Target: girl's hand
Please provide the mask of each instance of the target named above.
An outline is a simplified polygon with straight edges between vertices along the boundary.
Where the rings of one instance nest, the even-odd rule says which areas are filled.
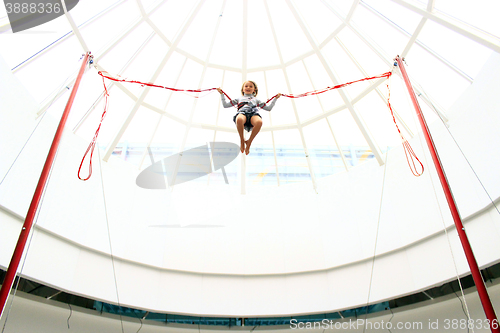
[[[282,94],[280,93],[278,93],[276,97],[277,100],[279,97],[281,97]]]
[[[217,90],[220,94],[224,94],[223,93],[221,88],[217,88]]]

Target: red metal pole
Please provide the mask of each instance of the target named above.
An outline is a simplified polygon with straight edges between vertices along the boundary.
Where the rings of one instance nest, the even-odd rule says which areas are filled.
[[[43,192],[60,142],[67,119],[87,63],[91,52],[87,52],[84,57],[81,67],[67,103],[56,132],[35,191],[16,246],[3,283],[0,292],[0,304],[1,308],[0,317],[1,318],[16,275],[17,271],[33,222]]]
[[[433,140],[409,79],[402,59],[397,55],[396,60],[408,90],[414,106],[428,146],[445,195],[463,248],[471,271],[472,276],[478,292],[486,317],[489,321],[491,331],[496,333],[500,332],[498,321],[475,258],[463,225],[453,196],[436,149]]]

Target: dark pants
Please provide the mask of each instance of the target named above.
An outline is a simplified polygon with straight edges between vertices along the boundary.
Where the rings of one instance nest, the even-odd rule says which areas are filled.
[[[248,132],[252,131],[253,125],[251,124],[251,120],[252,116],[259,116],[262,120],[262,118],[259,113],[254,112],[250,113],[240,112],[233,117],[233,120],[236,124],[236,119],[239,114],[246,116],[246,121],[244,125],[245,130]]]

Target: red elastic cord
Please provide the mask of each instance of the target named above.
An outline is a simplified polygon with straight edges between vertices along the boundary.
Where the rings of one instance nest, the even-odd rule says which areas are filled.
[[[375,76],[361,79],[337,85],[332,87],[328,87],[320,90],[316,90],[300,94],[295,95],[293,94],[282,94],[282,96],[290,98],[298,98],[308,96],[316,95],[329,91],[347,86],[358,82],[376,79],[379,78],[389,78],[392,74],[392,72],[388,72]],[[272,97],[266,102],[266,104],[270,101],[278,95],[276,95]]]
[[[104,80],[104,75],[103,77],[104,95],[105,97],[104,110],[102,114],[100,122],[98,127],[91,142],[88,147],[82,159],[80,166],[78,170],[78,178],[81,180],[85,181],[89,179],[91,177],[92,173],[92,160],[93,154],[97,139],[101,126],[106,114],[108,105],[108,98],[109,94],[106,87]],[[89,152],[90,151],[89,169],[89,173],[87,178],[81,178],[80,176],[80,172],[85,158]]]
[[[105,96],[105,104],[104,109],[99,126],[96,131],[92,141],[86,151],[79,168],[78,173],[78,177],[83,180],[88,180],[92,173],[92,157],[99,131],[107,110],[108,98],[109,95],[103,78],[106,78],[118,82],[125,82],[132,83],[165,89],[178,92],[183,92],[194,93],[207,92],[218,89],[216,88],[200,89],[182,89],[174,88],[158,85],[152,83],[126,79],[119,76],[113,77],[106,72],[100,71],[97,73],[102,76]],[[296,95],[290,94],[282,94],[282,96],[290,98],[297,98],[321,94],[325,92],[344,87],[351,84],[363,81],[371,80],[379,78],[389,78],[392,74],[392,72],[387,72],[382,74],[375,76],[337,85],[333,87],[328,87],[321,90],[316,90]],[[408,162],[411,168],[409,158],[412,159],[414,169],[412,169],[412,173],[417,176],[420,176],[423,172],[423,166],[416,156],[408,142],[404,138],[396,123],[396,126],[402,138]],[[89,176],[83,179],[79,176],[84,160],[90,150]],[[416,172],[415,164],[413,158],[414,156],[422,167],[422,173]],[[221,91],[229,100],[234,107],[237,107],[229,96],[222,90]],[[278,93],[265,102],[264,105],[265,105],[278,96]],[[388,98],[388,105],[395,123],[396,122]],[[198,98],[198,95],[193,97]]]
[[[423,165],[416,155],[411,146],[404,136],[401,132],[397,124],[392,107],[390,103],[390,90],[389,85],[387,82],[386,84],[388,91],[387,104],[392,116],[394,122],[401,138],[404,149],[405,155],[410,169],[414,176],[418,177],[422,175],[424,171],[424,167]],[[420,173],[417,169],[415,162],[415,159],[420,165],[421,169]],[[410,162],[411,159],[411,164]]]
[[[218,89],[217,88],[201,89],[180,89],[174,88],[158,85],[148,82],[143,82],[134,80],[130,80],[123,78],[119,76],[115,77],[111,76],[106,72],[99,71],[98,74],[105,78],[118,82],[123,82],[134,83],[139,84],[143,86],[145,85],[147,86],[161,88],[173,91],[180,92],[186,92],[195,93],[206,92]]]

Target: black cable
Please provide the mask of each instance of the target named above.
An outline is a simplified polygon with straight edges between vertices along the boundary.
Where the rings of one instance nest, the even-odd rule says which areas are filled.
[[[467,319],[467,332],[469,332],[469,322],[470,318],[464,306],[464,303],[455,290],[454,291],[453,284],[450,284],[451,289],[455,295],[459,300],[461,304],[462,310],[465,315],[465,316]],[[465,300],[465,296],[463,293],[463,289],[460,290],[462,290],[462,294],[464,298],[464,302]],[[458,281],[459,285],[460,286],[461,286],[460,281]]]
[[[394,314],[391,308],[389,306],[389,309],[391,313],[392,314],[390,319],[389,319],[388,323],[391,322],[394,316]],[[392,332],[388,327],[387,330],[391,333],[392,333]],[[387,326],[389,326],[388,324]],[[392,326],[392,323],[391,324]]]
[[[139,328],[136,333],[140,333],[138,332],[142,329],[143,325],[143,321],[142,318],[139,318],[141,324]]]
[[[68,302],[68,304],[70,311],[69,318],[68,316],[67,323],[68,329],[70,329],[70,319],[72,315],[72,313],[73,311],[71,306]]]

